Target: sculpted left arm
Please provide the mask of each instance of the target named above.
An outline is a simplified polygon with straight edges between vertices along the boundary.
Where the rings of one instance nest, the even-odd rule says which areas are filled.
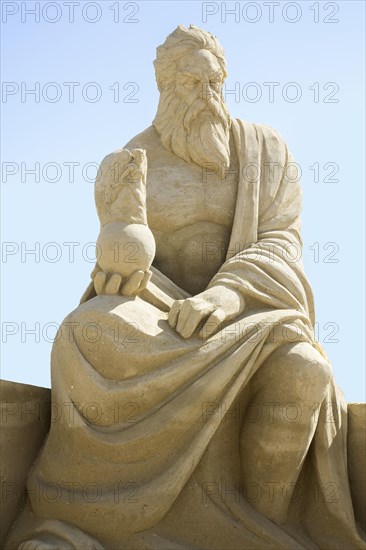
[[[293,173],[295,163],[284,142],[272,129],[264,127],[262,131],[263,149],[266,153],[266,159],[278,165],[271,177],[261,176],[258,201],[258,218],[255,241],[243,246],[242,250],[225,261],[204,292],[183,302],[179,301],[173,305],[169,320],[171,325],[185,338],[190,337],[201,322],[206,321],[199,336],[208,337],[226,321],[233,320],[244,311],[267,307],[274,309],[293,309],[308,316],[310,331],[314,321],[314,312],[312,292],[303,270],[302,261],[302,246],[300,232],[301,190],[297,175]],[[243,216],[245,216],[245,205],[243,205]]]
[[[146,207],[146,184],[147,160],[145,151],[141,149],[121,149],[107,156],[101,164],[95,187],[95,197],[97,209],[101,224],[100,232],[97,243],[99,255],[98,261],[92,275],[95,290],[98,295],[102,294],[131,296],[140,293],[146,288],[151,276],[150,268],[155,252],[155,240],[147,224]]]
[[[266,308],[295,310],[308,318],[307,325],[311,331],[315,321],[312,291],[304,271],[302,259],[302,242],[300,233],[302,193],[295,163],[284,142],[272,129],[263,128],[263,137],[265,143],[266,155],[265,160],[274,161],[279,160],[280,171],[271,178],[262,175],[259,188],[258,207],[258,221],[255,241],[248,244],[242,251],[228,258],[209,284],[209,288],[223,285],[236,289],[243,294],[246,304],[246,309],[251,310]]]

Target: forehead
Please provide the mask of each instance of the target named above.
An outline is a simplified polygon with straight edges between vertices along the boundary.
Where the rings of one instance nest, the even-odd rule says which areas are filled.
[[[219,73],[222,75],[222,71],[219,63],[217,59],[210,51],[203,49],[186,54],[182,57],[178,65],[178,69],[183,72],[187,72],[202,78],[203,77],[207,77]]]

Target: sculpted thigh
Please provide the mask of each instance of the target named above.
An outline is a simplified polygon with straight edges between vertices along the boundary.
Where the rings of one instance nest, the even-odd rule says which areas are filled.
[[[168,325],[167,314],[162,312],[152,305],[138,298],[128,298],[121,296],[98,296],[83,304],[68,316],[63,323],[57,345],[64,345],[68,349],[75,346],[90,365],[101,375],[111,379],[120,380],[135,376],[141,376],[185,353],[200,344],[184,340]]]

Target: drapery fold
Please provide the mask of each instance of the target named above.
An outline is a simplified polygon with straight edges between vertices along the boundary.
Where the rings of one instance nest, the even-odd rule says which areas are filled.
[[[96,296],[91,288],[84,294],[83,303],[65,319],[56,338],[52,354],[52,400],[54,417],[47,440],[32,470],[27,483],[29,506],[39,533],[52,531],[53,521],[58,520],[54,534],[60,537],[60,524],[68,525],[67,538],[78,550],[82,539],[81,530],[113,550],[117,539],[122,547],[129,548],[152,547],[142,533],[164,534],[164,521],[172,514],[184,515],[184,495],[194,486],[198,492],[203,482],[220,475],[214,452],[218,447],[223,456],[232,445],[238,453],[239,442],[224,438],[223,415],[206,413],[208,403],[225,412],[242,398],[252,378],[271,354],[283,344],[304,342],[318,348],[313,331],[315,319],[312,292],[302,266],[300,228],[301,190],[293,171],[292,158],[283,140],[271,128],[232,120],[232,131],[239,161],[237,204],[226,260],[208,286],[225,285],[241,291],[246,301],[245,313],[205,341],[194,338],[185,341],[168,325],[166,313],[140,297]],[[344,402],[333,386],[327,398],[335,399],[341,413],[337,423],[331,426],[324,423],[317,425],[309,456],[321,487],[331,475],[339,486],[342,504],[331,511],[341,524],[339,538],[362,544],[356,532],[347,477]],[[253,510],[248,503],[223,502],[215,494],[208,500],[222,532],[234,522],[240,540],[253,542],[253,548],[329,548],[325,534],[309,529],[309,539],[300,534],[287,532]],[[154,269],[153,283],[175,300],[186,294]],[[308,518],[316,512],[331,513],[326,501],[317,507],[309,500]],[[25,540],[28,535],[20,530],[8,544],[9,550],[17,547],[14,541]],[[161,535],[174,548],[192,548],[191,543],[181,545]],[[74,543],[69,532],[73,524],[75,528]],[[54,489],[54,498],[47,497],[50,487]],[[227,472],[238,468],[237,462]],[[238,427],[232,433],[239,436]]]

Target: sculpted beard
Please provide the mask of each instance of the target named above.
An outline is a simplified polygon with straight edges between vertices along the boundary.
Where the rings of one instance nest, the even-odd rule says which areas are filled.
[[[199,98],[189,106],[175,93],[174,84],[161,91],[158,111],[153,123],[159,134],[164,147],[189,163],[193,162],[201,166],[207,165],[207,163],[215,163],[218,169],[228,169],[230,162],[229,134],[230,126],[230,117],[224,102],[218,94],[209,95],[206,100]]]

